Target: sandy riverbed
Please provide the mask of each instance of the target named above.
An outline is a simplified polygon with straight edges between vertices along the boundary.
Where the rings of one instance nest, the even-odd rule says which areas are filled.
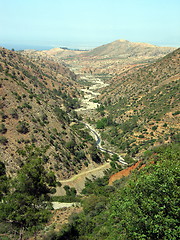
[[[84,92],[84,96],[81,100],[81,108],[80,108],[76,110],[77,112],[91,110],[96,109],[99,105],[99,103],[97,103],[93,102],[93,99],[100,94],[96,91],[99,89],[103,87],[105,87],[109,85],[105,83],[101,80],[102,79],[97,78],[92,75],[86,75],[88,76],[82,78],[85,80],[87,80],[87,82],[91,82],[93,85],[91,87],[87,87],[83,89],[80,90]]]

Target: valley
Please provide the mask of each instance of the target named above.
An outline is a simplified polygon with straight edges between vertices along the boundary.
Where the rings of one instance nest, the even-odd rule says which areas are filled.
[[[139,43],[134,43],[124,40],[119,40],[88,51],[71,50],[66,48],[58,48],[45,51],[26,50],[18,52],[0,48],[0,91],[1,95],[0,112],[1,119],[0,132],[0,145],[1,149],[0,158],[0,217],[0,236],[7,237],[2,239],[17,239],[19,234],[23,233],[25,239],[32,239],[33,234],[38,240],[85,239],[101,240],[108,239],[176,239],[177,233],[177,205],[178,194],[177,177],[179,173],[179,151],[180,123],[179,118],[180,90],[180,49],[157,47],[149,44]],[[154,226],[158,226],[155,233],[151,230]],[[51,202],[55,205],[53,211]]]
[[[83,92],[83,96],[80,100],[81,104],[80,108],[77,108],[76,111],[79,115],[80,114],[83,119],[87,119],[89,116],[93,117],[94,112],[100,104],[92,101],[101,93],[97,93],[100,88],[107,87],[109,84],[103,82],[102,80],[95,76],[87,74],[80,75],[80,80],[78,81],[86,81],[87,87],[86,85],[80,90]],[[79,173],[68,179],[60,180],[61,184],[62,184],[61,187],[57,187],[56,190],[55,196],[62,196],[66,194],[65,189],[64,191],[64,186],[69,185],[67,186],[73,187],[77,190],[77,194],[80,194],[83,189],[85,186],[85,182],[87,178],[92,180],[94,178],[98,178],[104,176],[104,171],[110,168],[111,167],[110,163],[110,159],[108,159],[105,163],[100,166],[95,166],[90,164],[88,167]],[[96,143],[96,147],[102,152],[107,152],[110,156],[117,153],[111,151],[110,149],[103,148],[101,145],[102,140],[100,135],[95,128],[88,123],[83,121],[79,121],[78,119],[75,119],[76,121],[84,124],[90,132],[91,135],[94,139]],[[118,157],[118,162],[123,166],[127,165],[127,164],[122,157],[117,155]],[[76,68],[75,74],[77,74],[77,70]],[[91,86],[89,88],[89,82]]]

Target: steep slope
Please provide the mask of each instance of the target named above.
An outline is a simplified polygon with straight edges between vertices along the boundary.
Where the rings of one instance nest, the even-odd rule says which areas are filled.
[[[15,173],[18,168],[20,168],[27,159],[34,154],[43,156],[45,166],[55,172],[58,178],[68,177],[77,172],[91,161],[91,157],[89,149],[93,144],[93,140],[83,126],[77,128],[78,124],[72,125],[71,119],[77,117],[74,111],[79,105],[77,98],[79,97],[78,85],[76,81],[76,76],[68,69],[64,66],[50,61],[32,61],[15,52],[0,48],[0,74],[1,110],[0,138],[1,154],[1,159],[6,165],[7,173],[11,175]]]
[[[90,183],[93,190],[94,190],[92,194],[84,199],[83,204],[83,212],[72,217],[68,225],[61,231],[53,234],[54,239],[70,239],[105,240],[116,239],[120,240],[151,239],[155,240],[164,239],[179,239],[179,184],[178,182],[180,170],[179,147],[175,144],[163,147],[154,149],[149,156],[149,160],[155,161],[155,164],[149,164],[140,171],[134,171],[129,177],[125,177],[110,187],[102,184],[102,181],[99,180],[99,185],[94,185]]]
[[[147,67],[136,70],[130,70],[114,78],[110,81],[110,85],[101,91],[101,95],[99,99],[103,106],[99,110],[101,114],[99,117],[104,114],[104,117],[110,116],[115,124],[102,130],[102,136],[118,148],[133,155],[142,149],[147,149],[151,146],[171,141],[171,139],[179,130],[179,107],[180,101],[179,97],[180,83],[180,71],[179,67],[180,63],[180,49],[178,49],[168,55]]]
[[[110,89],[108,86],[108,90],[109,91],[105,92],[111,95],[112,91],[114,96],[120,93],[122,98],[123,97],[130,97],[137,96],[145,94],[154,90],[158,87],[172,82],[179,79],[179,75],[180,71],[179,69],[180,59],[179,57],[180,53],[180,49],[177,49],[172,53],[157,61],[155,63],[148,66],[140,69],[138,70],[131,70],[127,71],[120,75],[115,77],[109,82],[110,84]]]

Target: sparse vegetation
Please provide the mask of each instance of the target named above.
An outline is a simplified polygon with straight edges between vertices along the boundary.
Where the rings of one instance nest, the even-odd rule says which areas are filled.
[[[97,77],[110,84],[107,88],[102,88],[99,95],[93,101],[99,104],[96,110],[87,111],[81,115],[75,109],[80,107],[80,98],[86,93],[80,93],[80,86],[76,80],[76,76],[65,66],[42,57],[31,59],[19,53],[0,48],[0,86],[3,90],[1,107],[0,142],[2,150],[0,165],[0,220],[1,218],[0,233],[4,237],[11,239],[20,237],[29,238],[44,227],[52,213],[50,201],[81,201],[83,210],[80,214],[71,217],[68,224],[60,231],[52,224],[50,233],[46,234],[48,227],[44,228],[42,236],[47,239],[91,239],[95,240],[108,239],[178,239],[178,214],[179,208],[178,201],[179,147],[180,135],[178,130],[179,102],[179,50],[153,64],[144,66],[133,63],[129,66],[124,65],[118,70],[120,62],[115,61],[117,65],[115,73],[108,62],[112,60],[106,56],[101,59],[105,62],[107,71],[104,75],[104,69],[91,69],[89,63],[82,71],[92,77],[98,73]],[[110,165],[110,169],[106,170],[103,178],[92,176],[92,180],[86,178],[85,187],[78,197],[76,189],[68,185],[64,186],[59,183],[59,187],[63,186],[67,196],[50,196],[55,193],[56,179],[67,179],[81,170],[91,172],[92,167],[102,163],[106,160],[110,161],[103,165],[101,170]],[[130,166],[138,159],[142,160],[137,169],[132,173],[116,181],[112,187],[108,185],[110,176],[123,169],[119,161],[119,152]],[[96,143],[86,126],[85,121],[97,128],[102,137],[102,144],[105,148],[118,153],[111,156],[107,153],[103,153],[97,148]],[[98,60],[95,57],[92,64],[96,64]],[[83,66],[78,59],[78,67]],[[91,90],[89,82],[87,89]],[[128,62],[130,57],[126,57]]]

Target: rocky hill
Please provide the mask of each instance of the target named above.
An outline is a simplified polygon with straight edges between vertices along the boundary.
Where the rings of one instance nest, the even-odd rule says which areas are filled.
[[[78,99],[80,95],[79,90],[79,86],[76,80],[76,75],[63,65],[50,61],[39,60],[34,62],[16,52],[0,48],[0,90],[1,96],[0,113],[1,117],[0,134],[1,160],[5,163],[8,175],[12,175],[31,157],[35,155],[43,157],[46,168],[52,170],[56,173],[57,178],[66,178],[79,171],[86,166],[92,161],[90,148],[94,142],[92,138],[83,125],[73,122],[73,119],[78,117],[73,109],[79,107],[79,103]]]
[[[113,42],[108,44],[103,45],[92,50],[84,54],[86,56],[92,56],[96,57],[98,56],[102,56],[106,58],[121,58],[140,57],[160,57],[167,54],[171,52],[174,48],[168,47],[160,47],[146,43],[140,43],[132,42],[125,40],[117,40]]]

